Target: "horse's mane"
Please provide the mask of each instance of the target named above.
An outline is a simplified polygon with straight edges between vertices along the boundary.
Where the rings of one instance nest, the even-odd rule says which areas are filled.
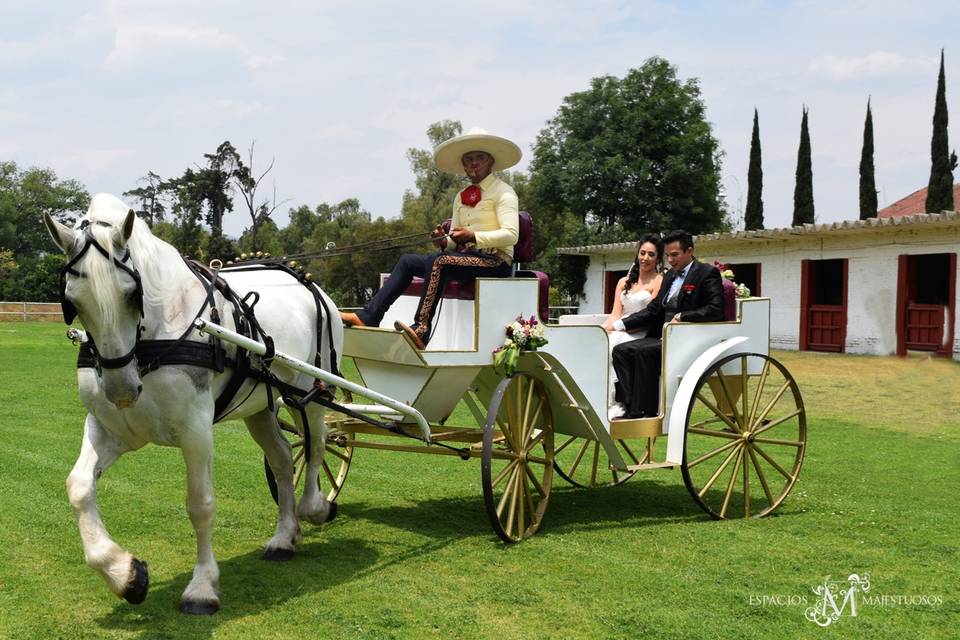
[[[111,195],[99,194],[93,198],[86,215],[78,221],[77,228],[87,219],[90,223],[88,229],[97,241],[110,255],[110,259],[85,261],[84,270],[94,290],[106,294],[95,296],[101,317],[106,326],[114,326],[117,320],[116,309],[107,303],[118,296],[120,284],[120,270],[113,265],[113,257],[118,255],[114,239],[121,229],[129,208],[120,200]],[[148,225],[141,218],[135,218],[133,231],[127,243],[131,255],[132,265],[140,274],[143,287],[145,304],[166,299],[183,284],[172,278],[175,267],[183,265],[182,259],[174,247],[153,235]]]

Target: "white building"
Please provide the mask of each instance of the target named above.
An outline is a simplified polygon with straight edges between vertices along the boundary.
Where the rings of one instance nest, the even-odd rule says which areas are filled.
[[[780,229],[712,234],[695,237],[695,252],[700,260],[730,264],[738,282],[746,283],[754,294],[771,298],[771,344],[772,348],[831,351],[878,355],[905,354],[907,350],[933,351],[960,360],[960,337],[955,320],[958,279],[957,253],[960,249],[960,216],[957,211],[811,225]],[[636,241],[611,244],[561,248],[559,253],[590,256],[581,313],[605,313],[611,308],[614,286],[632,264],[637,248]]]

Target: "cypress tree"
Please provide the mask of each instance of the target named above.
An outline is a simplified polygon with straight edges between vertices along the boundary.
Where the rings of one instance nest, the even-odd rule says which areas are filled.
[[[869,97],[868,102],[863,135],[863,143],[859,171],[860,178],[859,191],[860,219],[863,220],[877,216],[877,194],[875,182],[873,130],[871,107]]]
[[[926,212],[931,213],[954,209],[953,194],[953,180],[952,169],[957,167],[957,158],[955,153],[949,154],[948,135],[948,116],[945,93],[944,53],[941,49],[941,58],[933,121],[933,132],[931,144],[931,170],[925,207]]]
[[[758,113],[755,107],[748,173],[748,190],[746,207],[744,216],[745,230],[764,229],[763,214],[762,187],[763,177],[761,161],[761,150],[759,134]]]
[[[801,133],[798,154],[794,200],[793,226],[814,222],[814,207],[812,175],[811,147],[808,126],[808,110],[804,105],[801,126]]]

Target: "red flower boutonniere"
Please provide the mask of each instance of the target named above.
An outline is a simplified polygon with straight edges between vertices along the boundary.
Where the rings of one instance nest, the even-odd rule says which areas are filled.
[[[480,187],[476,185],[471,185],[461,191],[460,195],[461,201],[464,206],[475,207],[480,202],[482,193]]]
[[[686,284],[682,285],[682,290],[686,293],[692,293],[696,288],[696,286],[692,284]]]

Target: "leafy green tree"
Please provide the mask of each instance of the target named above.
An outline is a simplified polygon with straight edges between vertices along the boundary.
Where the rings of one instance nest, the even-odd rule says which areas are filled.
[[[9,249],[17,261],[24,257],[37,255],[55,249],[50,240],[43,222],[43,213],[49,213],[61,223],[70,224],[89,206],[90,197],[83,185],[74,180],[59,180],[52,169],[34,168],[22,170],[13,162],[0,162],[0,249]]]
[[[933,119],[933,133],[931,143],[931,169],[927,197],[925,203],[925,210],[930,213],[938,213],[942,211],[954,209],[953,192],[953,176],[952,172],[957,166],[957,154],[949,152],[948,133],[948,114],[945,93],[944,53],[942,49],[935,104],[935,109]]]
[[[163,179],[151,170],[145,175],[137,181],[140,186],[123,193],[123,196],[136,200],[139,204],[138,214],[146,221],[149,226],[153,227],[156,222],[163,222],[167,211],[166,193],[163,187]]]
[[[801,126],[800,143],[798,153],[794,199],[793,226],[798,226],[807,223],[813,223],[815,219],[812,176],[811,146],[808,127],[808,110],[804,105]]]
[[[720,150],[706,117],[697,79],[679,80],[675,67],[662,58],[652,57],[620,79],[610,75],[592,79],[589,90],[568,95],[556,115],[537,137],[531,169],[537,201],[557,212],[568,210],[590,225],[604,226],[618,222],[631,236],[652,230],[681,227],[695,233],[720,230],[730,227],[720,194]]]
[[[744,214],[744,222],[746,230],[764,229],[764,225],[762,191],[763,179],[759,130],[758,112],[755,108],[751,141],[748,174],[748,189],[746,207]]]
[[[859,171],[860,178],[859,189],[860,220],[876,217],[878,204],[877,199],[877,192],[875,184],[874,151],[872,115],[869,97],[865,119],[862,150]]]

